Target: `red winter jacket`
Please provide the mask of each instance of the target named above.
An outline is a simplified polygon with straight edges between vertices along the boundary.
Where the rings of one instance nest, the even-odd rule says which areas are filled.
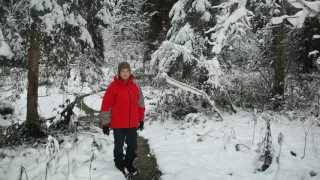
[[[143,94],[141,90],[134,80],[135,77],[131,74],[130,79],[127,83],[121,80],[116,76],[114,77],[114,81],[110,84],[105,93],[102,103],[101,109],[100,118],[102,125],[108,125],[112,128],[129,128],[138,127],[140,121],[144,121],[144,113],[145,111]]]

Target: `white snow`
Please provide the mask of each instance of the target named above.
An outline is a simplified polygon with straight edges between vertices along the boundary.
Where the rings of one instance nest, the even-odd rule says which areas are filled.
[[[281,24],[285,18],[290,17],[287,15],[282,15],[284,16],[274,17],[272,18],[271,21],[272,24]]]
[[[170,41],[163,41],[161,45],[158,50],[156,50],[151,56],[150,69],[151,73],[155,67],[156,68],[161,72],[168,72],[168,66],[169,68],[171,62],[175,60],[179,55],[183,55],[183,62],[187,62],[191,60],[191,54],[190,43],[193,41],[187,41],[185,45],[182,45],[176,44]]]
[[[101,20],[103,20],[101,21],[105,24],[112,24],[112,19],[113,19],[110,12],[107,10],[107,7],[103,7],[101,10],[100,9],[96,15],[97,18]]]
[[[313,50],[315,51],[312,51],[308,53],[308,57],[310,57],[310,56],[318,54],[320,52],[317,50]]]
[[[59,105],[64,104],[67,99],[70,99],[70,102],[74,102],[75,96],[70,94],[66,95],[67,94],[61,94],[61,91],[57,89],[48,89],[44,86],[40,86],[38,90],[38,112],[41,117],[48,118],[58,115],[62,110],[62,108],[59,108]],[[27,103],[27,93],[25,89],[20,96],[21,97],[14,102],[12,104],[14,111],[13,118],[11,119],[15,122],[21,122],[25,121],[26,117]],[[2,120],[4,121],[0,121],[0,125],[6,126],[7,125],[11,125],[11,120]],[[5,98],[9,96],[9,93],[5,93],[1,94],[0,98]]]
[[[69,180],[73,179],[82,180],[102,180],[100,179],[109,180],[124,180],[126,179],[120,171],[118,171],[114,165],[113,156],[113,138],[112,131],[110,137],[108,137],[102,134],[101,129],[96,133],[89,134],[91,133],[80,132],[78,136],[78,141],[74,141],[77,139],[71,136],[64,136],[65,142],[59,145],[57,141],[51,136],[48,137],[47,145],[45,146],[38,144],[38,148],[27,148],[18,150],[0,149],[1,152],[6,155],[4,158],[0,158],[0,180],[14,180],[19,179],[21,167],[25,167],[25,173],[22,174],[22,180],[27,180],[26,176],[27,174],[29,180],[42,180],[46,179],[46,168],[47,170],[47,180]],[[102,148],[100,150],[92,144],[94,142]],[[50,146],[51,142],[54,147]]]
[[[12,59],[13,55],[12,51],[10,47],[4,40],[3,33],[2,35],[2,31],[0,28],[0,56],[3,56],[7,58],[8,59]]]
[[[216,32],[211,35],[211,40],[214,42],[208,42],[213,46],[211,51],[215,54],[220,54],[221,51],[224,43],[226,39],[226,34],[231,25],[236,22],[241,18],[246,15],[247,15],[247,11],[245,7],[240,7],[231,14],[230,16],[226,17],[226,20],[222,23],[224,24],[218,24],[214,27],[210,29],[207,31],[205,32],[207,33]]]
[[[271,118],[272,145],[274,157],[271,166],[264,172],[257,172],[256,169],[260,167],[259,154],[255,151],[265,129],[264,113],[255,115],[257,121],[253,140],[253,131],[255,122],[251,113],[242,111],[234,115],[223,114],[224,122],[217,122],[215,117],[207,117],[200,113],[188,115],[184,121],[168,120],[162,123],[146,117],[145,129],[138,134],[148,139],[152,154],[156,157],[159,168],[162,173],[161,180],[209,180],[213,179],[226,180],[312,180],[319,179],[320,169],[319,147],[320,127],[313,127],[307,138],[306,155],[302,160],[305,134],[301,121],[290,121],[285,117],[276,113],[267,116]],[[94,132],[85,132],[80,130],[77,141],[74,135],[63,137],[64,142],[59,145],[54,137],[49,136],[46,145],[34,144],[36,148],[0,149],[6,157],[0,158],[0,179],[9,180],[19,179],[21,167],[25,167],[25,173],[22,173],[22,180],[26,180],[26,173],[29,179],[36,180],[45,179],[47,165],[49,165],[47,179],[52,180],[76,179],[83,180],[87,179],[98,180],[120,180],[125,179],[120,171],[115,168],[113,160],[113,136],[112,131],[110,137],[103,135],[99,127],[93,127]],[[147,88],[142,88],[145,93],[147,114],[156,106],[150,103],[154,103],[159,94],[153,94],[154,90]],[[94,108],[101,100],[101,94],[86,97],[85,101]],[[284,136],[281,151],[277,142],[280,131]],[[280,153],[280,163],[279,170],[275,158]],[[312,170],[318,175],[313,177],[309,175]],[[235,145],[240,144],[240,150],[236,152]],[[295,153],[296,157],[291,155],[291,151]],[[214,63],[215,67],[219,65]]]
[[[205,67],[208,71],[209,78],[208,82],[211,84],[213,84],[215,88],[218,88],[220,85],[219,81],[219,77],[222,75],[222,71],[220,67],[220,64],[216,56],[211,60],[208,60],[204,62]]]
[[[183,20],[186,16],[186,14],[184,10],[183,9],[184,3],[186,3],[182,0],[178,0],[180,1],[176,2],[172,8],[169,13],[169,17],[171,18],[171,23],[174,24],[175,22],[179,22]]]
[[[290,17],[291,16],[283,17],[286,18],[288,17],[288,21],[294,25],[296,27],[301,28],[303,23],[304,22],[306,17],[315,17],[319,14],[320,10],[320,1],[313,1],[313,2],[302,0],[286,0],[292,5],[296,8],[301,9],[303,9],[295,15],[296,16]],[[283,18],[282,18],[282,20],[280,19],[276,19],[274,20],[275,24],[278,24],[282,22]]]
[[[208,20],[209,22],[212,17],[210,13],[206,11],[206,13],[205,11],[203,15],[202,15],[200,19],[208,22]]]
[[[57,4],[56,3],[52,6],[54,7],[51,12],[46,14],[42,17],[40,17],[45,25],[45,27],[46,27],[44,31],[49,34],[53,31],[55,30],[56,23],[57,24],[63,24],[63,23],[65,20],[62,8]]]
[[[194,42],[195,37],[194,36],[194,32],[190,25],[189,24],[188,22],[186,25],[182,27],[176,36],[172,36],[175,38],[169,40],[175,43],[178,44],[184,43],[188,41]],[[191,46],[190,48],[192,48]]]
[[[94,48],[94,46],[91,35],[90,34],[86,28],[82,26],[81,25],[80,30],[81,34],[80,39],[81,40],[85,42],[90,45],[91,48]]]
[[[46,9],[47,9],[51,10],[53,6],[54,3],[55,5],[56,1],[54,0],[31,0],[30,2],[30,6],[31,8],[35,8],[38,11],[42,11]]]
[[[290,18],[290,16],[287,20],[294,26],[298,28],[302,28],[306,17],[307,17],[308,13],[305,9],[303,10],[298,12],[293,16],[298,16],[298,18]]]
[[[45,30],[43,31],[47,33],[47,34],[51,34],[51,32],[56,31],[58,25],[64,27],[64,23],[67,23],[73,26],[76,26],[80,28],[81,35],[80,35],[79,39],[90,45],[91,48],[95,47],[94,46],[92,39],[92,38],[86,27],[87,23],[85,19],[79,14],[75,17],[74,13],[67,14],[69,8],[68,4],[63,4],[62,7],[54,0],[50,1],[51,0],[33,0],[29,3],[31,7],[35,7],[38,11],[45,11],[43,10],[48,9],[51,11],[43,16],[41,18],[45,26]],[[112,17],[104,5],[104,7],[97,13],[96,17],[100,19],[106,24],[110,24],[112,21]],[[105,1],[105,3],[109,3],[109,1]]]
[[[318,0],[313,2],[302,0],[300,1],[304,3],[304,5],[305,5],[309,8],[318,13],[320,12],[320,1]]]
[[[287,0],[290,4],[294,6],[295,8],[302,9],[304,8],[304,6],[300,4],[297,0]]]
[[[0,109],[7,109],[5,108],[13,109],[13,108],[12,104],[8,101],[4,100],[0,100]]]
[[[13,54],[10,47],[5,41],[1,41],[0,44],[0,56],[4,56],[8,58],[8,59],[12,59],[13,55]]]
[[[274,14],[280,14],[282,12],[278,9],[275,9],[274,12]]]
[[[162,123],[154,122],[139,134],[149,140],[149,144],[157,159],[157,163],[163,175],[161,176],[162,180],[193,180],[198,179],[209,180],[213,179],[226,180],[240,180],[244,179],[249,180],[262,180],[319,179],[319,175],[312,178],[309,176],[310,170],[320,174],[320,159],[313,150],[312,145],[312,138],[308,137],[307,154],[305,158],[301,159],[303,151],[304,139],[304,132],[300,122],[293,123],[280,116],[273,117],[278,118],[278,122],[271,122],[271,130],[273,139],[274,155],[278,155],[279,151],[279,146],[277,142],[278,133],[282,132],[284,136],[284,140],[280,158],[280,170],[274,157],[272,165],[264,172],[254,172],[262,164],[258,161],[259,155],[253,150],[257,147],[251,145],[253,129],[253,122],[249,113],[241,112],[235,115],[224,115],[225,122],[216,122],[213,118],[200,116],[202,114],[195,114],[193,121],[189,122],[187,120],[182,123],[175,123],[168,121]],[[260,120],[258,122],[255,134],[256,139],[255,144],[259,140],[259,136],[262,128],[265,128],[265,122]],[[314,137],[319,143],[320,134],[320,130],[318,126],[314,132]],[[235,148],[236,144],[244,144],[238,152]],[[290,155],[291,151],[297,153],[297,157]],[[318,146],[317,153],[320,152]],[[247,145],[250,149],[246,148]]]
[[[93,110],[100,111],[101,109],[102,98],[103,98],[105,92],[99,92],[101,93],[94,94],[90,96],[85,97],[84,99],[84,103],[93,109]]]
[[[320,35],[313,35],[312,39],[320,39]]]
[[[198,12],[205,13],[207,8],[210,8],[211,7],[211,3],[207,0],[197,0],[192,3],[192,8],[193,8]]]
[[[304,9],[300,11],[295,14],[296,15],[291,16],[285,15],[278,17],[274,17],[271,19],[271,23],[275,25],[280,24],[282,23],[284,19],[286,19],[294,26],[298,28],[302,28],[304,22],[306,17],[307,17],[308,11],[305,9]]]

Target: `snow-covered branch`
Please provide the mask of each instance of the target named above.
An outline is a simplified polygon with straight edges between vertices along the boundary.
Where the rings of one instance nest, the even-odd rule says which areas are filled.
[[[194,87],[178,81],[169,77],[166,73],[162,73],[161,76],[162,77],[166,79],[166,82],[170,84],[183,90],[197,95],[202,96],[209,102],[212,108],[219,116],[223,121],[223,119],[222,115],[220,111],[220,110],[216,108],[214,101],[213,102],[205,92]]]
[[[213,45],[212,49],[212,53],[219,54],[220,54],[221,51],[223,47],[225,41],[228,39],[227,34],[228,30],[232,31],[232,29],[237,28],[239,27],[235,26],[231,26],[234,24],[243,17],[247,15],[248,14],[246,8],[244,7],[240,7],[232,13],[229,17],[224,17],[227,19],[224,21],[219,23],[214,27],[205,32],[206,33],[210,33],[214,32],[215,33],[211,34],[211,41],[214,41],[212,42],[208,42]]]
[[[308,17],[320,17],[320,1],[316,1],[312,2],[301,0],[287,0],[290,4],[296,8],[301,9],[302,9],[294,15],[293,16],[285,15],[278,17],[274,17],[271,19],[271,23],[274,24],[281,24],[285,18],[286,19],[293,25],[293,26],[298,28],[302,28],[305,20]]]
[[[10,47],[4,40],[3,33],[2,35],[2,31],[0,28],[0,56],[3,56],[9,59],[10,59],[14,56],[13,55],[12,51]]]

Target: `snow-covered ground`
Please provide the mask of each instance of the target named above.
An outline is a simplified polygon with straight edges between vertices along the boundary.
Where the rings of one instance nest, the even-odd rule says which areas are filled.
[[[172,120],[168,120],[162,123],[154,121],[151,124],[147,123],[145,130],[139,134],[149,140],[150,149],[155,154],[160,171],[163,173],[162,180],[210,180],[214,179],[225,180],[311,180],[315,179],[320,180],[320,127],[313,127],[309,132],[307,139],[306,156],[302,159],[304,148],[305,136],[305,132],[308,128],[308,121],[304,122],[304,129],[300,121],[290,122],[287,117],[276,113],[271,116],[271,125],[273,156],[273,161],[270,167],[264,172],[257,172],[256,169],[261,168],[262,162],[258,160],[260,156],[255,150],[258,148],[257,143],[261,141],[266,129],[266,124],[261,114],[257,114],[257,124],[255,129],[254,142],[252,146],[254,124],[252,113],[241,111],[235,115],[223,114],[224,122],[218,122],[215,118],[209,117],[205,117],[200,114],[191,114],[182,122],[177,122]],[[279,156],[280,147],[278,143],[278,136],[281,131],[284,137],[280,155],[280,167],[276,162],[276,157]],[[146,100],[147,107],[148,111],[154,107],[149,104],[155,100],[154,99]],[[149,89],[144,93],[148,97],[154,97]],[[241,144],[239,152],[235,148],[237,144]],[[315,176],[311,177],[310,172],[318,174]],[[297,156],[291,156],[292,151]]]
[[[162,123],[154,122],[139,134],[149,140],[150,147],[155,154],[160,171],[163,173],[162,180],[208,180],[212,179],[227,180],[231,179],[248,180],[303,180],[320,179],[320,147],[319,143],[320,137],[320,129],[318,126],[314,132],[314,136],[316,152],[314,150],[310,132],[307,142],[306,157],[302,159],[304,144],[304,130],[301,123],[288,123],[283,116],[278,122],[271,122],[272,142],[274,149],[274,157],[278,156],[280,148],[277,138],[279,133],[282,132],[284,136],[283,144],[280,156],[280,166],[278,171],[278,166],[275,157],[271,166],[264,172],[255,172],[256,168],[261,168],[261,162],[258,161],[260,155],[254,151],[258,146],[251,146],[253,135],[253,124],[249,113],[245,112],[241,112],[235,115],[224,115],[225,122],[217,122],[202,117],[198,117],[197,123],[191,122],[185,122],[184,124],[169,122]],[[262,127],[265,128],[265,122],[259,121],[257,125],[255,136],[255,143],[258,142]],[[243,144],[249,147],[241,146],[241,151],[236,151],[236,144]],[[317,176],[311,177],[310,171],[316,172]],[[291,155],[291,151],[298,155],[295,157]]]
[[[74,81],[70,81],[68,86],[63,87],[67,90],[63,92],[60,88],[48,88],[44,86],[39,86],[38,93],[38,112],[41,117],[45,118],[49,118],[55,116],[64,109],[58,106],[66,104],[66,101],[73,102],[75,99],[76,95],[78,96],[86,94],[94,94],[89,97],[84,98],[84,102],[95,110],[100,110],[101,104],[101,100],[105,92],[94,93],[92,89],[87,83],[81,83],[79,77]],[[0,115],[0,126],[7,126],[12,124],[12,120],[15,123],[25,121],[26,117],[27,103],[27,93],[26,88],[19,96],[21,97],[17,99],[11,104],[14,109],[13,117],[9,120],[4,120]],[[0,90],[0,104],[12,95],[12,91],[2,92]],[[104,81],[99,85],[106,88],[109,83],[113,80],[113,75],[106,75]],[[75,107],[75,113],[78,117],[85,114],[81,110]],[[109,70],[107,69],[103,69],[104,74],[107,74]],[[72,77],[76,76],[73,71]]]
[[[0,180],[16,180],[22,177],[21,180],[45,180],[43,179],[52,180],[86,180],[90,179],[95,180],[121,180],[125,179],[122,173],[115,168],[113,160],[113,140],[112,133],[109,137],[98,132],[96,133],[84,133],[79,134],[76,143],[74,137],[63,137],[64,141],[59,147],[59,151],[54,152],[50,157],[49,153],[51,151],[46,149],[47,144],[39,144],[37,148],[28,147],[17,150],[0,150],[1,155],[0,160]],[[25,168],[20,176],[22,167]],[[57,148],[51,148],[52,150]]]
[[[274,157],[272,165],[264,172],[257,172],[256,169],[261,167],[257,151],[257,143],[261,140],[266,126],[264,120],[258,119],[255,135],[254,146],[252,144],[254,124],[250,113],[243,111],[234,115],[224,114],[224,122],[218,122],[213,118],[206,117],[199,114],[192,114],[184,121],[177,122],[172,120],[168,120],[162,123],[146,118],[145,129],[139,134],[149,140],[150,148],[156,157],[159,168],[162,173],[161,180],[210,180],[214,179],[225,180],[256,180],[320,180],[320,128],[316,127],[308,133],[306,155],[302,160],[304,146],[305,132],[301,122],[290,122],[285,116],[274,115],[271,122],[272,144]],[[11,149],[0,149],[0,180],[17,180],[20,176],[22,167],[26,169],[22,174],[22,180],[30,179],[35,180],[44,180],[47,172],[47,180],[74,179],[85,180],[111,180],[124,179],[123,175],[114,167],[112,151],[113,147],[113,141],[112,132],[109,137],[102,134],[101,130],[96,127],[91,127],[91,132],[82,132],[78,134],[78,140],[73,136],[63,137],[64,141],[59,147],[59,151],[53,152],[54,148],[46,149],[46,144],[35,144],[31,147],[21,147],[15,150]],[[103,93],[85,97],[85,103],[94,109],[99,110],[99,106]],[[146,99],[146,107],[149,112],[154,106],[156,95],[152,93],[150,88],[144,87],[144,92]],[[285,135],[280,155],[279,169],[275,159],[279,154],[278,136],[281,131]],[[44,102],[53,102],[58,98],[52,93]],[[242,144],[239,151],[235,150],[236,144]],[[311,172],[317,173],[314,177],[309,176]],[[291,156],[292,151],[297,156]]]
[[[60,105],[64,104],[67,99],[70,99],[70,102],[74,101],[75,97],[72,93],[68,94],[61,94],[61,90],[54,88],[49,89],[43,86],[41,86],[38,90],[38,104],[39,106],[38,111],[40,116],[47,118],[52,117],[58,114],[59,109],[59,105]],[[20,96],[21,97],[14,102],[13,101],[12,105],[14,109],[14,112],[12,120],[15,122],[21,122],[25,121],[26,117],[27,103],[27,92],[25,89]],[[11,120],[0,120],[0,125],[3,126],[10,125],[12,124]],[[6,93],[5,93],[0,96],[0,101],[4,99],[9,96],[10,96],[10,92]],[[0,119],[2,119],[1,117],[0,115]]]
[[[105,93],[106,92],[99,92],[101,93],[94,94],[90,96],[85,97],[84,99],[84,103],[88,106],[94,110],[99,111],[100,111],[101,107],[102,99]]]

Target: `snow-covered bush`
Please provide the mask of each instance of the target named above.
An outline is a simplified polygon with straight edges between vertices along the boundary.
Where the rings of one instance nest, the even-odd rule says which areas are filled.
[[[210,105],[206,102],[204,100],[201,96],[196,95],[189,92],[184,91],[180,90],[182,89],[168,88],[161,93],[161,96],[157,104],[156,110],[158,114],[161,114],[162,118],[173,118],[179,120],[183,120],[189,113],[193,113],[204,112]]]
[[[271,132],[270,123],[271,123],[273,118],[268,114],[266,113],[264,113],[260,116],[265,120],[266,126],[264,129],[261,141],[258,143],[258,149],[256,149],[256,152],[260,154],[260,158],[259,159],[261,163],[261,170],[259,167],[258,170],[261,171],[265,171],[271,164],[273,159],[274,151],[272,144],[272,136]]]
[[[223,87],[227,90],[233,103],[238,107],[251,108],[255,107],[261,109],[267,108],[270,104],[267,103],[270,102],[270,90],[265,82],[259,73],[251,72],[253,73],[248,73],[237,71],[236,70],[232,72],[234,73],[226,74],[221,78],[221,83]],[[226,97],[222,97],[223,93],[220,93],[214,98],[222,100],[216,100],[217,104],[223,107],[227,104]]]
[[[14,108],[10,102],[6,101],[4,101],[0,100],[0,115],[4,117],[5,120],[9,114],[10,115],[12,116],[13,112],[14,112]]]
[[[287,83],[285,95],[286,105],[287,108],[292,110],[295,109],[307,109],[314,105],[314,104],[318,104],[319,106],[320,100],[320,79],[319,75],[314,74],[316,75],[309,75],[291,76],[287,78]]]
[[[57,140],[53,137],[49,135],[47,139],[46,148],[46,172],[45,177],[50,176],[54,174],[57,163],[59,152],[59,144]]]

